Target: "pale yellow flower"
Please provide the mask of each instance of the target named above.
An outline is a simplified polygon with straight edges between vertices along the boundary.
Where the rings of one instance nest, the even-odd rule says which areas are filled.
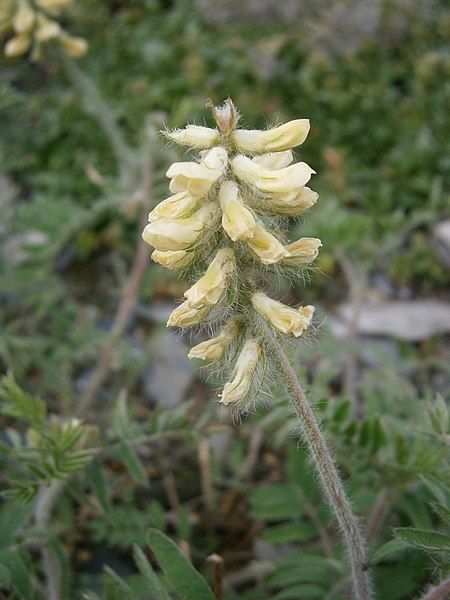
[[[6,34],[13,32],[13,37],[6,42],[4,51],[7,56],[19,56],[25,54],[32,48],[32,59],[38,59],[41,54],[41,45],[55,39],[60,43],[64,51],[71,56],[78,58],[87,50],[87,42],[81,38],[71,36],[63,31],[59,23],[48,16],[58,16],[64,8],[72,4],[74,0],[0,0],[0,33]]]
[[[15,36],[8,40],[5,46],[5,55],[9,57],[20,56],[24,54],[28,51],[31,46],[31,38],[28,33],[24,33]]]
[[[59,37],[58,40],[66,53],[70,56],[74,58],[79,58],[86,53],[88,48],[88,44],[86,40],[80,37],[70,35],[66,33],[62,32]]]
[[[229,405],[243,400],[248,393],[252,384],[253,376],[255,370],[261,353],[261,348],[257,339],[251,339],[246,341],[236,363],[232,379],[225,384],[222,394],[220,394],[221,402],[225,405]]]
[[[261,191],[265,193],[282,194],[295,191],[306,185],[314,171],[307,164],[302,162],[291,165],[281,169],[272,170],[264,167],[248,157],[242,155],[238,155],[231,161],[232,169],[236,176],[241,180],[248,184],[253,185]]]
[[[228,282],[236,266],[234,253],[231,248],[221,248],[218,252],[208,267],[204,275],[192,286],[184,294],[189,305],[198,308],[206,306],[212,306],[219,302],[225,294]]]
[[[187,218],[194,212],[198,204],[199,199],[193,196],[188,192],[180,192],[160,202],[149,214],[148,221],[152,222],[162,218],[169,219]]]
[[[32,8],[27,0],[18,0],[17,5],[16,11],[14,15],[13,23],[14,31],[18,34],[22,34],[28,32],[33,28],[35,21],[36,17],[36,13]]]
[[[299,337],[310,324],[314,313],[315,308],[310,305],[296,309],[290,307],[270,298],[265,294],[261,292],[253,294],[251,300],[254,308],[260,314],[277,329],[284,333],[292,333],[295,337]]]
[[[209,307],[204,307],[199,309],[191,306],[185,301],[175,309],[172,312],[167,322],[167,327],[176,326],[183,328],[202,322],[205,318],[209,310]]]
[[[59,23],[40,14],[37,18],[37,24],[35,34],[35,39],[39,42],[44,43],[49,41],[54,38],[58,37],[61,31]]]
[[[227,181],[222,184],[219,193],[219,201],[223,212],[222,221],[223,228],[233,241],[242,240],[247,240],[253,237],[253,232],[255,225],[255,219],[251,211],[244,205],[239,196],[239,187],[233,182]]]
[[[257,223],[253,231],[253,237],[247,241],[247,243],[251,249],[255,252],[263,264],[273,264],[288,256],[289,253],[276,237],[267,231],[261,223]]]
[[[284,260],[285,263],[293,265],[298,265],[310,263],[316,259],[319,253],[319,249],[322,245],[321,240],[317,238],[304,237],[284,247],[290,253]]]
[[[222,175],[227,164],[227,153],[225,149],[221,147],[215,147],[208,151],[203,157],[200,163],[192,162],[178,162],[171,165],[166,174],[171,180],[169,187],[170,191],[174,193],[184,191],[188,191],[194,196],[202,196],[208,193],[214,184]]]
[[[284,194],[278,194],[269,198],[264,198],[263,201],[264,207],[272,212],[288,216],[298,216],[311,207],[316,203],[319,196],[316,192],[307,187],[302,187],[297,191],[291,192]]]
[[[190,217],[183,219],[159,219],[148,224],[144,230],[142,236],[145,241],[156,249],[162,251],[168,251],[185,250],[193,246],[198,239],[204,232],[205,228],[212,223],[217,212],[217,208],[216,204],[211,202],[203,205],[194,213]]]
[[[184,250],[172,251],[167,251],[163,252],[155,249],[151,255],[152,260],[171,270],[176,270],[184,268],[189,262],[190,253]]]
[[[167,131],[163,134],[170,139],[180,144],[187,145],[193,148],[202,149],[210,148],[212,146],[219,140],[220,134],[218,130],[217,130],[202,126],[188,125],[185,128],[172,131]]]
[[[240,151],[252,153],[269,152],[277,152],[289,149],[299,145],[304,142],[308,134],[310,127],[309,119],[298,119],[286,123],[280,126],[263,131],[261,130],[235,130],[231,135],[231,141],[238,147]]]
[[[191,349],[188,355],[188,358],[192,359],[194,358],[198,359],[216,361],[223,357],[223,356],[228,349],[236,334],[237,330],[237,325],[234,319],[231,319],[222,329],[217,336],[216,336],[198,344]]]
[[[252,159],[253,161],[267,169],[280,169],[285,167],[289,165],[293,162],[293,154],[291,150],[287,150],[282,152],[274,152],[257,156]]]

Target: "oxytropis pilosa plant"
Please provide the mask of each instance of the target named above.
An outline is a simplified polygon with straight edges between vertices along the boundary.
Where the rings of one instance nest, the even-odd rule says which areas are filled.
[[[371,595],[365,564],[365,545],[333,459],[323,437],[319,424],[284,350],[287,338],[299,337],[310,326],[314,313],[314,306],[289,307],[264,292],[268,279],[274,288],[279,277],[285,272],[291,276],[299,276],[317,257],[321,243],[319,239],[306,237],[287,243],[285,228],[287,217],[297,217],[317,202],[318,195],[307,186],[314,171],[304,162],[293,163],[293,149],[305,141],[310,127],[308,119],[297,119],[265,131],[239,129],[239,114],[230,98],[222,106],[216,107],[209,103],[218,128],[191,125],[179,130],[165,132],[166,138],[199,152],[197,160],[172,164],[167,171],[172,195],[160,203],[149,215],[149,223],[143,231],[143,239],[156,249],[151,253],[154,261],[191,279],[193,284],[184,293],[185,301],[170,314],[167,325],[185,328],[195,325],[206,325],[211,337],[190,349],[189,357],[215,362],[228,379],[219,395],[224,405],[243,410],[253,401],[262,384],[264,372],[269,369],[281,375],[286,390],[299,417],[299,423],[326,496],[338,522],[347,548],[354,596],[361,600],[369,599]]]
[[[170,269],[176,269],[192,277],[195,283],[184,293],[185,301],[172,312],[167,325],[185,328],[197,324],[209,324],[212,337],[192,348],[188,357],[221,362],[220,366],[233,365],[231,376],[220,395],[223,404],[244,408],[253,398],[261,383],[261,370],[269,364],[266,347],[260,325],[261,317],[278,333],[299,337],[311,323],[315,307],[291,308],[266,295],[263,290],[265,279],[279,277],[282,271],[307,267],[317,256],[321,243],[319,239],[305,237],[291,243],[285,243],[283,226],[287,217],[297,217],[316,202],[318,195],[306,186],[314,171],[304,162],[293,163],[293,149],[304,141],[309,131],[309,120],[298,119],[266,131],[237,129],[239,116],[231,100],[227,100],[220,108],[212,107],[218,129],[189,125],[184,129],[164,133],[168,138],[199,151],[199,161],[174,163],[167,171],[173,195],[161,202],[151,213],[142,237],[155,248],[152,259]]]

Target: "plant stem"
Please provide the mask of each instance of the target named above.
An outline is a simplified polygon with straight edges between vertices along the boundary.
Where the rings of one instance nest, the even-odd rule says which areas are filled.
[[[35,523],[38,528],[44,531],[48,529],[49,524],[53,507],[64,484],[64,482],[55,479],[49,486],[42,487],[39,492],[34,514]],[[46,579],[47,595],[48,600],[61,600],[61,571],[59,563],[55,553],[48,543],[44,541],[41,546],[42,560]]]
[[[366,530],[366,540],[369,548],[375,539],[387,513],[389,508],[389,499],[390,501],[389,491],[387,488],[383,488],[380,492],[368,518]]]
[[[109,338],[100,350],[98,360],[78,405],[77,410],[77,415],[83,414],[86,409],[92,404],[110,369],[118,345],[128,323],[130,317],[136,304],[143,275],[148,263],[148,245],[141,239],[141,233],[147,220],[147,203],[153,181],[153,163],[150,153],[143,159],[142,170],[142,180],[138,200],[140,208],[140,216],[138,226],[138,238],[137,247],[129,276],[125,282],[121,295],[121,299],[115,316],[113,326]]]
[[[346,547],[350,566],[354,597],[358,600],[367,600],[372,597],[368,574],[365,571],[365,564],[366,556],[365,543],[343,486],[334,460],[330,453],[313,410],[310,405],[286,354],[270,328],[266,327],[268,344],[274,353],[279,370],[293,394],[293,403],[300,422],[301,430],[310,452],[324,492],[339,525]]]
[[[108,139],[112,149],[115,155],[120,179],[124,187],[131,186],[133,177],[132,151],[126,142],[120,128],[117,124],[116,119],[107,103],[102,98],[96,86],[90,78],[82,71],[74,60],[62,53],[61,56],[61,61],[64,65],[67,73],[73,82],[80,91],[84,100],[85,110],[94,117],[99,123]]]
[[[421,600],[444,600],[450,596],[450,577],[436,586],[432,588],[422,596]]]

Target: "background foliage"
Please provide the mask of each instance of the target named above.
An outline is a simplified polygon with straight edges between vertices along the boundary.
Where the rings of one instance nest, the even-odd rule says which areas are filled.
[[[4,498],[1,505],[0,593],[6,598],[44,598],[45,549],[55,556],[64,598],[212,598],[214,581],[223,580],[224,599],[346,598],[347,588],[345,558],[303,447],[297,447],[295,421],[286,407],[281,383],[239,424],[231,423],[215,402],[214,382],[184,360],[188,340],[164,333],[164,320],[184,285],[148,260],[136,306],[120,335],[115,335],[114,318],[138,245],[141,163],[150,155],[151,186],[143,201],[145,211],[168,195],[164,172],[175,152],[155,136],[155,128],[207,121],[206,98],[219,102],[230,95],[243,112],[245,126],[255,127],[299,116],[311,118],[312,131],[300,154],[318,173],[313,182],[321,197],[301,228],[303,235],[320,236],[325,246],[308,288],[272,282],[286,300],[317,303],[324,318],[346,299],[357,316],[362,296],[378,305],[385,301],[449,300],[449,247],[438,254],[434,228],[450,216],[446,184],[449,168],[449,18],[443,2],[248,2],[181,2],[80,0],[66,27],[89,40],[89,53],[78,63],[87,81],[52,49],[39,64],[10,59],[0,61],[0,200],[2,216],[0,363],[5,374],[0,390],[3,431],[1,442]],[[450,494],[448,465],[449,417],[444,399],[449,391],[449,342],[444,330],[408,343],[383,332],[374,338],[362,335],[338,336],[333,318],[321,326],[317,342],[300,348],[298,367],[335,451],[355,507],[367,526],[377,598],[388,600],[410,599],[448,574]],[[80,410],[80,403],[104,348],[113,348],[110,368],[91,405]],[[117,151],[97,120],[105,110],[101,98],[108,104],[108,117],[123,130],[126,154]],[[214,552],[225,561],[220,575],[220,560],[206,560]]]

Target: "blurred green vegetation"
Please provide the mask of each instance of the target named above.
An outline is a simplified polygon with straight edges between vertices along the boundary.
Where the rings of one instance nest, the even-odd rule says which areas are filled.
[[[6,440],[0,444],[7,467],[2,484],[16,500],[30,499],[40,486],[57,477],[66,482],[50,537],[63,567],[65,597],[85,598],[146,598],[144,584],[153,577],[133,544],[148,550],[148,526],[170,534],[209,581],[212,574],[205,557],[213,551],[225,556],[225,599],[345,598],[345,558],[303,448],[293,440],[295,425],[282,400],[264,402],[240,427],[233,428],[205,398],[210,387],[197,373],[181,404],[166,410],[145,389],[145,378],[161,336],[160,318],[146,312],[179,296],[184,285],[157,265],[147,266],[138,305],[93,410],[81,415],[87,426],[74,476],[59,421],[73,414],[103,343],[107,342],[120,291],[135,253],[137,212],[132,187],[118,180],[116,158],[86,99],[55,49],[39,63],[0,59],[0,200],[2,219],[0,364],[26,391],[46,399],[48,436],[36,441],[29,433],[35,425],[23,405],[40,403],[14,386],[3,394],[2,416]],[[131,148],[129,162],[136,167],[145,151],[153,153],[155,173],[149,208],[168,195],[164,172],[175,151],[149,139],[149,121],[175,128],[187,122],[211,122],[204,104],[209,96],[216,104],[230,95],[243,113],[244,126],[257,127],[302,116],[311,119],[311,134],[297,153],[317,171],[311,186],[320,193],[319,201],[296,230],[322,239],[324,247],[310,286],[293,290],[294,299],[317,302],[330,310],[348,294],[342,256],[355,264],[371,280],[377,278],[392,298],[448,297],[449,269],[437,257],[432,234],[434,227],[450,215],[448,176],[450,168],[449,16],[444,2],[431,2],[424,12],[422,3],[379,2],[379,24],[368,31],[369,13],[351,21],[348,40],[328,25],[327,10],[309,5],[308,19],[250,18],[235,5],[229,18],[211,19],[215,3],[142,0],[81,0],[68,18],[66,29],[89,40],[89,53],[78,62],[109,106]],[[387,496],[369,551],[379,600],[405,600],[419,594],[426,584],[448,574],[448,553],[418,539],[408,545],[406,528],[447,533],[450,492],[448,485],[448,415],[435,391],[448,392],[448,341],[442,336],[413,345],[393,342],[387,352],[335,341],[326,332],[318,345],[300,349],[304,376],[337,456],[357,511],[367,519],[377,501]],[[36,598],[28,572],[42,578],[41,561],[27,550],[28,536],[40,538],[42,531],[26,532],[31,508],[4,501],[0,518],[11,527],[0,552],[0,580],[7,598]],[[356,408],[348,402],[342,354],[362,356]],[[199,454],[207,440],[214,497],[209,499]],[[30,471],[30,452],[40,455],[40,473]],[[283,389],[274,387],[271,395],[282,399]],[[161,577],[172,594],[174,581]],[[102,576],[103,563],[114,569]],[[160,569],[166,568],[154,547]],[[23,398],[21,413],[13,405]],[[400,528],[392,546],[393,528]],[[247,459],[256,451],[256,464]]]

